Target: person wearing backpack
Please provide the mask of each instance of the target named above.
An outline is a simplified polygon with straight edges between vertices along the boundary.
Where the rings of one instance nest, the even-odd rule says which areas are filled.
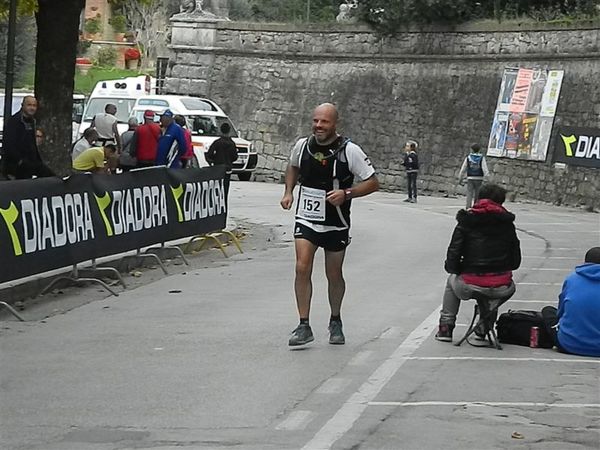
[[[489,176],[489,172],[485,158],[481,153],[481,148],[479,144],[473,144],[471,147],[471,151],[464,160],[458,175],[459,181],[462,181],[466,174],[467,181],[466,209],[471,208],[473,204],[477,202],[479,198],[479,192],[485,177]]]
[[[565,279],[559,298],[558,310],[552,306],[543,307],[542,314],[546,327],[558,348],[562,352],[584,356],[600,357],[600,247],[593,247],[587,251],[584,259],[585,263],[576,267],[574,271]]]
[[[329,343],[335,345],[345,344],[341,315],[341,308],[346,286],[343,274],[343,264],[347,247],[350,243],[351,205],[354,199],[368,195],[379,189],[379,182],[372,164],[362,148],[337,132],[339,113],[333,104],[325,103],[318,106],[313,112],[312,135],[298,140],[292,150],[285,177],[285,191],[280,203],[282,209],[289,210],[294,206],[294,187],[300,182],[299,196],[296,203],[294,232],[296,259],[294,289],[300,322],[289,338],[288,346],[298,348],[315,340],[309,321],[313,289],[312,276],[315,254],[319,248],[323,248],[331,314],[329,322]]]

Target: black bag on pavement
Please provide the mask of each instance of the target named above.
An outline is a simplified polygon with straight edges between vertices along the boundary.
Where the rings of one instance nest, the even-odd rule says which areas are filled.
[[[525,346],[530,346],[530,335],[532,327],[538,327],[538,348],[552,348],[554,344],[551,337],[546,330],[544,321],[541,312],[529,310],[511,310],[501,314],[498,319],[496,325],[498,340],[503,343]]]

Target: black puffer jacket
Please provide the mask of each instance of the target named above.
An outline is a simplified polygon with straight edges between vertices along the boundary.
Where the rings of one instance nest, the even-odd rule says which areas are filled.
[[[457,223],[447,253],[445,264],[445,270],[449,273],[457,274],[466,273],[494,273],[515,270],[520,266],[521,260],[520,242],[517,236],[514,224],[515,216],[496,203],[486,200],[481,200],[470,210],[460,210],[457,214]]]

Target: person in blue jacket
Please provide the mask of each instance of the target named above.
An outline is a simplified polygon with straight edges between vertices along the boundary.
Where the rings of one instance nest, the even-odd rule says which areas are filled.
[[[174,114],[169,108],[160,115],[161,133],[158,141],[155,165],[160,166],[165,166],[168,168],[182,168],[181,157],[186,153],[187,145],[183,129],[174,121]]]
[[[551,333],[559,350],[568,353],[585,356],[600,357],[600,247],[593,247],[585,254],[585,263],[576,267],[574,272],[569,275],[564,282],[559,298],[558,310],[550,305],[542,309],[542,314],[547,328]]]

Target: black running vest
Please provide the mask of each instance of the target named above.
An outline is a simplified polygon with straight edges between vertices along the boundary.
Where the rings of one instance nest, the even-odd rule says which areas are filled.
[[[339,136],[335,141],[328,145],[319,145],[312,135],[302,146],[300,157],[299,179],[301,186],[329,191],[336,189],[347,189],[353,186],[354,176],[350,170],[346,153],[346,149],[349,139]],[[311,221],[311,222],[329,226],[344,227],[350,227],[350,209],[351,203],[349,199],[337,208],[326,201],[326,208],[325,221]]]

